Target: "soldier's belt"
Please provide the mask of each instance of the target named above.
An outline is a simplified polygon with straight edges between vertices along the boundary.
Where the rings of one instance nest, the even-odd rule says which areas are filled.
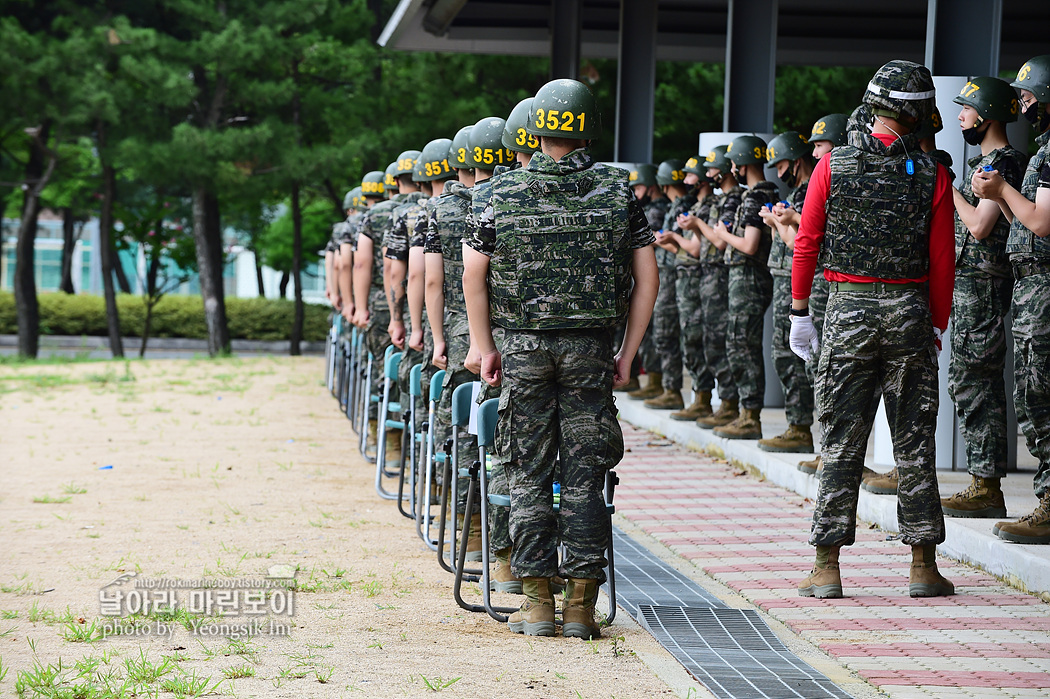
[[[907,282],[897,283],[881,281],[874,282],[831,282],[830,287],[832,291],[848,291],[872,293],[885,293],[902,292],[908,290],[920,289],[925,287],[925,283],[919,282]]]
[[[1015,279],[1019,279],[1038,274],[1045,274],[1050,273],[1050,262],[1038,261],[1037,262],[1015,263],[1013,266],[1013,275]]]

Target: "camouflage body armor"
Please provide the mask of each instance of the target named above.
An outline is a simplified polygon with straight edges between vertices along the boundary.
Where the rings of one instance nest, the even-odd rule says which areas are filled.
[[[403,201],[400,194],[391,199],[376,204],[368,211],[362,225],[373,235],[369,235],[373,242],[373,258],[371,288],[383,291],[384,287],[383,272],[383,246],[385,233],[389,230],[392,224],[394,211]]]
[[[730,232],[737,237],[744,237],[746,225],[745,220],[751,211],[760,207],[768,202],[776,202],[779,197],[779,190],[775,184],[769,181],[762,181],[745,191],[735,217]],[[768,227],[764,223],[759,225],[763,229],[758,250],[752,255],[746,254],[727,244],[724,254],[725,263],[730,266],[749,264],[765,268],[769,257],[772,242]],[[757,200],[758,207],[753,206]]]
[[[929,231],[937,169],[935,162],[920,150],[913,136],[905,136],[904,144],[899,139],[887,147],[874,136],[854,131],[849,134],[850,145],[837,148],[825,157],[830,158],[830,180],[825,237],[819,259],[821,266],[834,271],[883,279],[915,279],[927,275],[929,266]],[[905,145],[914,165],[914,175],[909,175],[906,170]]]
[[[430,226],[439,236],[444,273],[444,297],[446,314],[451,313],[465,314],[465,301],[462,285],[463,264],[462,241],[466,231],[472,196],[471,189],[458,182],[447,183],[445,193],[428,203]]]
[[[1005,216],[998,216],[993,228],[987,237],[981,240],[975,238],[956,213],[955,220],[956,260],[957,275],[964,270],[976,271],[989,276],[1008,278],[1012,276],[1010,265],[1006,253],[1006,247],[1011,225]],[[993,151],[986,156],[978,155],[968,161],[969,169],[960,193],[967,202],[976,207],[980,200],[972,191],[970,173],[985,166],[991,166],[1005,176],[1008,182],[1019,179],[1023,164],[1023,154],[1008,146]],[[1015,177],[1011,180],[1011,171]]]
[[[710,227],[715,227],[719,220],[730,220],[726,227],[731,227],[736,211],[739,206],[744,190],[739,184],[719,195],[709,212],[706,221]],[[703,265],[724,265],[724,251],[719,249],[704,236],[701,241],[700,260]]]
[[[611,328],[626,317],[631,279],[627,204],[630,194],[626,172],[596,163],[583,153],[571,154],[557,163],[543,153],[535,155],[529,168],[509,172],[492,181],[492,202],[496,225],[496,244],[489,268],[493,324],[504,328],[538,330],[577,328]],[[569,159],[577,161],[579,169],[553,174],[557,166],[572,165]]]
[[[1007,245],[1007,252],[1012,263],[1017,264],[1037,263],[1046,267],[1050,272],[1050,237],[1041,238],[1037,236],[1015,217],[1010,229]],[[1050,160],[1050,132],[1045,132],[1036,138],[1039,149],[1029,162],[1019,192],[1030,201],[1035,201],[1040,171]]]

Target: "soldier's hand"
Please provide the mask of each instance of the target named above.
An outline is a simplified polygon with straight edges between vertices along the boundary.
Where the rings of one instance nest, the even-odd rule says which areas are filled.
[[[483,355],[481,362],[481,376],[484,381],[494,387],[500,386],[502,381],[502,371],[501,354],[497,349]]]
[[[331,300],[334,307],[337,311],[341,311],[343,307],[342,297],[336,294]]]
[[[472,373],[480,375],[482,363],[482,356],[480,351],[471,343],[463,367]]]
[[[614,359],[614,366],[613,389],[621,388],[630,382],[631,365],[634,357],[628,358],[618,353]]]
[[[370,314],[368,308],[366,307],[361,309],[356,309],[353,316],[353,324],[361,329],[366,329],[370,320]]]
[[[1002,190],[1005,182],[996,170],[986,171],[980,169],[976,169],[973,174],[971,180],[971,186],[973,191],[979,198],[986,199],[996,199],[1001,197]]]
[[[393,344],[399,349],[404,349],[405,337],[405,331],[404,324],[400,320],[392,319],[388,326],[388,333]]]
[[[349,323],[354,324],[355,306],[352,304],[344,305],[341,313],[344,319]]]
[[[439,369],[443,370],[447,368],[447,346],[444,340],[439,341],[435,340],[431,364]]]
[[[423,332],[421,328],[419,329],[414,329],[410,335],[408,344],[410,348],[419,351],[423,351]]]
[[[811,316],[795,316],[790,316],[791,326],[789,341],[789,346],[793,353],[806,361],[819,352],[819,339]]]

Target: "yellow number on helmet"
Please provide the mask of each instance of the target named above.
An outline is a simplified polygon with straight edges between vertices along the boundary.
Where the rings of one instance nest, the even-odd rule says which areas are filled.
[[[1031,67],[1029,63],[1025,63],[1018,72],[1017,77],[1017,81],[1023,82],[1027,79],[1031,71]]]
[[[762,147],[756,146],[753,150],[755,157],[760,160],[764,158],[764,150]]]
[[[821,121],[816,123],[813,129],[813,133],[819,135],[824,134],[826,127],[826,122]]]
[[[564,113],[564,120],[560,126],[560,130],[565,131],[572,131],[573,129],[572,125],[575,117],[574,113],[569,112]]]
[[[772,147],[768,147],[766,153],[766,157],[767,161],[772,161],[775,157],[775,149]]]
[[[525,129],[521,127],[517,129],[517,136],[515,142],[520,146],[525,146],[527,141],[527,135]]]
[[[544,128],[544,120],[545,110],[542,108],[538,108],[536,111],[535,127],[540,128]]]
[[[559,121],[558,116],[560,112],[557,110],[549,110],[547,114],[546,125],[548,129],[555,130],[559,129]]]
[[[714,162],[716,158],[716,154],[715,151],[710,151],[706,157],[704,162],[710,163]]]

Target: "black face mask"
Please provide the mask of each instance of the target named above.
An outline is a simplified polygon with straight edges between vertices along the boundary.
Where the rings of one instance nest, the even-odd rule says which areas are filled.
[[[988,131],[987,127],[982,131],[978,131],[978,125],[970,128],[962,129],[961,134],[964,140],[968,145],[977,146],[983,141]]]
[[[797,176],[795,172],[795,166],[791,167],[782,174],[778,174],[778,178],[788,187],[794,188],[797,181]]]
[[[1045,131],[1050,124],[1050,111],[1046,110],[1046,105],[1041,103],[1035,102],[1028,107],[1022,109],[1022,115],[1041,133]]]

